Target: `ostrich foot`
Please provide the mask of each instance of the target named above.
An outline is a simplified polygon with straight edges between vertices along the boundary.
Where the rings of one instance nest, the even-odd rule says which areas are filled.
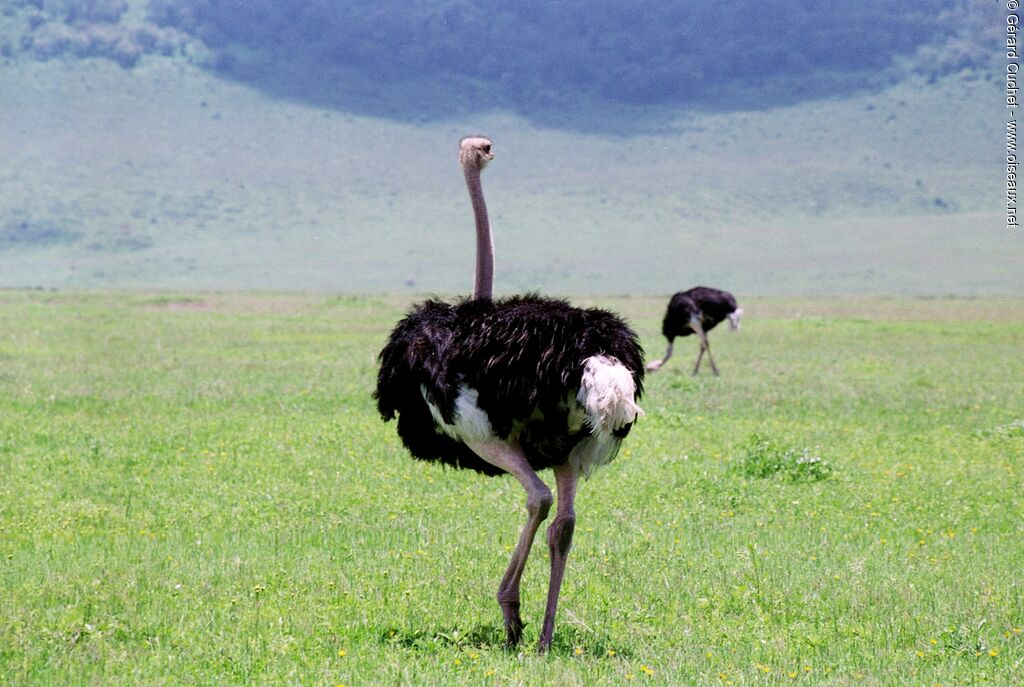
[[[504,645],[506,649],[514,649],[519,643],[521,639],[524,625],[519,613],[518,607],[504,606],[502,608],[505,618],[505,622],[506,640]]]

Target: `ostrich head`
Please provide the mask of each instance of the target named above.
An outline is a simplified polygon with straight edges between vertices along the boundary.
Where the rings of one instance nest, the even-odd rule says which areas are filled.
[[[468,136],[460,139],[460,147],[459,156],[460,164],[465,168],[472,166],[481,171],[494,156],[491,150],[492,143],[488,138],[481,136]]]

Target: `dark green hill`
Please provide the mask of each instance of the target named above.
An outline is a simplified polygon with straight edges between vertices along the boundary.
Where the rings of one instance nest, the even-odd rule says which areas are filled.
[[[145,54],[187,54],[192,62],[271,93],[319,106],[415,122],[497,110],[512,112],[544,125],[636,133],[624,124],[650,104],[749,109],[753,96],[761,107],[850,94],[851,90],[877,89],[913,74],[937,78],[969,68],[991,68],[1003,19],[999,4],[982,0],[927,0],[910,4],[876,0],[842,4],[820,0],[659,0],[523,3],[497,1],[425,0],[414,3],[382,3],[377,0],[245,0],[9,0],[1,3],[7,20],[0,43],[6,56],[22,55],[44,60],[64,55],[107,58],[132,69]],[[347,96],[345,87],[353,78],[373,84],[383,99],[379,103]]]

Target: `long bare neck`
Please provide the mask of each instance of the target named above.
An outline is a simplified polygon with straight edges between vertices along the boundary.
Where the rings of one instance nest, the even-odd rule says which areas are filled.
[[[476,254],[476,268],[473,299],[491,299],[493,290],[493,268],[494,252],[487,211],[480,180],[480,168],[475,164],[470,163],[465,166],[464,173],[475,216],[477,253]]]

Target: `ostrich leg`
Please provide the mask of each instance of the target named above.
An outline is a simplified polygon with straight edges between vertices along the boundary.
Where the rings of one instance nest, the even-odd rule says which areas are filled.
[[[692,373],[694,376],[698,374],[700,366],[705,350],[708,350],[709,361],[711,357],[710,351],[708,347],[706,334],[701,323],[699,315],[692,315],[688,323],[690,327],[696,332],[700,341],[700,350]],[[712,361],[712,369],[715,369]],[[717,371],[714,372],[717,376]]]
[[[550,648],[558,600],[568,554],[571,547],[575,524],[574,500],[579,474],[575,467],[567,463],[554,468],[557,493],[557,506],[555,518],[546,532],[550,551],[551,570],[546,608],[538,649],[543,652]]]
[[[703,355],[706,351],[714,376],[720,376],[712,357],[706,333],[698,317],[692,317],[688,325],[697,333],[700,340],[700,349],[695,366],[692,373],[694,375],[698,374]]]
[[[698,374],[700,365],[702,360],[705,349],[704,345],[702,340],[700,345],[700,349],[698,355],[692,375],[696,376]]]
[[[715,376],[720,376],[712,357],[706,333],[698,317],[691,318],[690,325],[699,336],[701,348],[693,374],[696,375],[699,369],[701,358],[706,350],[711,368]]]
[[[708,343],[705,334],[703,345],[707,353],[708,359],[711,366],[712,371],[715,376],[720,376],[711,354],[710,347]]]
[[[500,583],[497,595],[498,603],[502,610],[506,634],[506,647],[515,647],[521,639],[523,624],[520,614],[520,581],[537,531],[541,523],[547,516],[553,500],[551,491],[532,469],[519,446],[508,444],[495,438],[466,444],[480,457],[512,474],[523,486],[527,493],[526,509],[528,517],[507,569]]]

